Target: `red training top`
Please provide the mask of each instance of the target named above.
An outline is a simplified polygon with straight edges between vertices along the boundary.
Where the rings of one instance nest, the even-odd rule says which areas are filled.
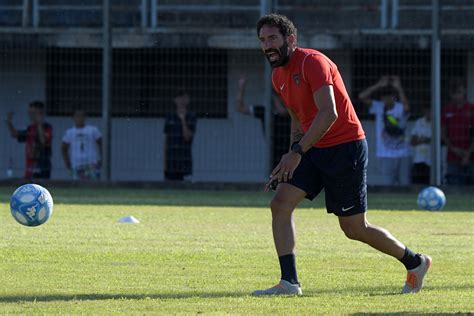
[[[31,179],[35,173],[40,173],[50,171],[51,167],[51,163],[50,161],[52,153],[51,146],[52,148],[52,126],[48,123],[42,123],[44,132],[45,144],[41,144],[38,134],[38,126],[34,124],[29,125],[26,130],[18,131],[18,135],[17,140],[20,142],[26,142],[26,150],[25,179]]]
[[[336,109],[338,118],[327,132],[313,147],[328,147],[365,138],[365,134],[346,90],[341,76],[336,65],[327,56],[316,50],[310,49],[296,48],[287,66],[275,68],[272,73],[272,81],[274,89],[284,102],[287,107],[294,112],[301,124],[304,131],[307,132],[318,112],[313,96],[314,92],[320,88],[327,85],[332,85],[334,90]]]
[[[471,144],[471,128],[474,129],[474,104],[468,103],[466,102],[463,106],[459,107],[453,104],[446,105],[442,110],[441,122],[443,129],[447,130],[448,137],[453,145],[454,146],[463,149],[467,149]],[[447,160],[451,162],[459,162],[463,159],[457,155],[453,151],[448,150]],[[472,153],[469,161],[474,161],[474,156]]]

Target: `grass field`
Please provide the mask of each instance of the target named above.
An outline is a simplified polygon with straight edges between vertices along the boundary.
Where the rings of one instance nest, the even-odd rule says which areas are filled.
[[[417,211],[415,194],[369,194],[369,220],[385,227],[414,250],[430,254],[434,261],[423,291],[416,295],[399,295],[406,273],[399,261],[381,254],[362,244],[346,239],[338,227],[336,217],[326,214],[320,197],[313,203],[305,202],[295,215],[298,235],[298,267],[304,293],[303,297],[279,297],[257,298],[248,295],[253,289],[269,287],[279,280],[279,268],[273,245],[268,204],[272,194],[256,192],[180,191],[109,189],[69,189],[49,188],[55,200],[54,215],[44,226],[29,228],[17,224],[10,215],[8,201],[13,188],[3,187],[0,191],[0,219],[2,223],[0,243],[0,314],[247,314],[289,314],[293,315],[336,314],[441,314],[474,312],[474,197],[469,195],[447,194],[447,207],[441,212]],[[117,218],[131,214],[141,221],[138,225],[117,223]]]

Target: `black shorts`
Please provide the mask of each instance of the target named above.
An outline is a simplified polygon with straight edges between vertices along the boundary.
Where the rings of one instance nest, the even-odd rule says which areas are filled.
[[[338,216],[349,216],[365,212],[367,209],[367,181],[368,149],[366,140],[364,139],[325,148],[317,148],[313,147],[304,154],[299,165],[295,171],[292,179],[286,182],[301,189],[307,193],[306,198],[313,200],[321,191],[324,187],[325,193],[326,208],[328,213],[333,213]]]

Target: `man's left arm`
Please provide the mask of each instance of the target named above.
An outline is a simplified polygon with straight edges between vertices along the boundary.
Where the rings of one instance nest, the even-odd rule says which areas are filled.
[[[335,100],[333,86],[331,85],[323,86],[313,93],[313,98],[318,110],[318,112],[310,127],[299,142],[299,144],[304,152],[308,150],[322,138],[327,132],[337,119],[338,117]]]
[[[38,133],[38,137],[42,146],[51,146],[52,138],[52,127],[48,124],[39,123],[38,125],[37,123]]]
[[[46,140],[45,131],[44,127],[42,123],[38,124],[37,125],[37,132],[39,140],[42,146],[45,146],[46,144]]]
[[[399,76],[393,76],[392,79],[392,85],[397,91],[399,95],[400,99],[400,101],[403,105],[404,111],[405,113],[409,113],[410,111],[410,104],[408,99],[406,95],[402,86],[401,81]]]
[[[182,120],[181,118],[182,131],[183,137],[185,142],[191,142],[193,138],[194,134],[195,124],[195,120],[196,120],[194,116],[192,116],[192,118],[190,121],[189,126],[186,118],[186,114]]]

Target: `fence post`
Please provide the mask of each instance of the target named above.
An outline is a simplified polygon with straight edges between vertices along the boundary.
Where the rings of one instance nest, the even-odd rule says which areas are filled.
[[[102,130],[103,134],[102,139],[102,180],[106,181],[110,180],[111,161],[110,156],[111,130],[110,113],[111,81],[111,67],[112,61],[111,36],[110,9],[110,0],[103,0],[103,38],[102,61]]]
[[[23,0],[22,11],[22,27],[27,27],[29,23],[28,22],[30,14],[29,15],[30,10],[29,12],[30,5],[29,4],[29,0]]]
[[[387,0],[380,0],[380,28],[385,29],[387,28],[388,9],[388,5]]]
[[[399,21],[399,12],[398,8],[399,4],[399,0],[392,0],[391,13],[391,28],[394,29],[398,27]]]
[[[273,149],[272,140],[273,135],[272,122],[272,86],[271,77],[272,71],[271,67],[267,61],[264,61],[265,65],[263,76],[264,87],[263,96],[263,103],[265,107],[265,138],[266,142],[265,155],[265,171],[268,175],[272,170],[272,153]],[[260,17],[270,13],[272,5],[272,0],[260,0]]]
[[[431,69],[432,73],[431,78],[431,93],[432,115],[432,138],[431,142],[432,152],[431,175],[430,179],[431,184],[437,186],[441,185],[441,129],[440,125],[441,117],[441,95],[440,91],[441,87],[441,45],[439,19],[439,0],[433,0],[432,7],[432,38]]]
[[[33,19],[32,21],[33,27],[37,28],[39,25],[40,21],[40,17],[39,10],[40,10],[38,0],[32,0],[32,15]]]
[[[157,3],[158,0],[151,0],[151,26],[153,29],[157,27],[158,21]]]
[[[141,0],[141,5],[140,9],[141,17],[141,28],[147,28],[148,24],[148,18],[149,14],[148,7],[148,0]]]

